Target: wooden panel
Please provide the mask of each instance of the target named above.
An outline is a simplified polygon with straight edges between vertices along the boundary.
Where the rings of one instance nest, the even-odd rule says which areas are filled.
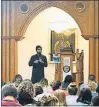
[[[15,64],[15,75],[18,74],[18,42],[15,41],[15,56],[14,60]]]
[[[15,56],[14,46],[15,44],[15,40],[10,40],[10,81],[12,81],[14,77],[15,73],[14,69],[15,71],[14,66],[15,68],[14,64],[16,64],[14,62],[15,58],[14,60]]]
[[[9,65],[10,67],[9,62],[9,40],[6,40],[6,49],[5,47],[6,51],[6,55],[5,53],[6,61],[5,67],[6,77],[6,82],[9,82],[9,74],[10,76],[9,69]]]
[[[15,35],[25,36],[24,35],[25,31],[33,18],[41,12],[49,7],[54,6],[52,7],[57,7],[65,11],[73,17],[77,23],[81,30],[81,31],[86,38],[86,35],[88,39],[89,35],[93,35],[94,31],[94,1],[82,1],[85,3],[85,7],[86,6],[84,11],[82,12],[78,12],[76,9],[76,2],[77,2],[76,0],[72,1],[66,1],[68,0],[60,1],[56,1],[52,0],[54,1],[41,1],[43,2],[39,1],[37,1],[33,2],[35,1],[30,2],[28,1],[29,8],[29,12],[26,12],[28,13],[23,15],[19,10],[19,7],[22,2],[23,1],[18,1],[16,2],[15,0],[15,7],[13,7],[15,10],[11,12],[15,12],[15,17],[12,18],[12,20],[15,20]],[[13,2],[11,2],[12,4],[13,6]],[[96,8],[97,10],[97,7]]]
[[[95,38],[90,38],[89,41],[89,70],[90,74],[95,74],[95,65],[94,67],[95,63],[95,49],[93,48],[95,48],[94,44],[95,46],[94,39]]]
[[[9,13],[10,9],[10,5],[9,7],[10,2],[7,2],[7,8],[6,6],[7,11],[7,15],[6,19],[7,17],[6,22],[7,20],[6,25],[7,23],[6,28],[7,28],[6,31],[7,32],[6,36],[10,36],[9,35],[11,29],[10,28],[10,21],[11,23],[10,18],[11,20],[10,15],[10,11]]]
[[[55,72],[55,80],[63,81],[63,79],[62,72]]]
[[[95,35],[99,36],[99,1],[97,0],[98,1],[95,0],[95,13],[94,11],[95,15]]]
[[[2,42],[1,47],[2,45],[1,52],[1,81],[5,82],[6,81],[5,78],[6,80],[5,73],[5,40],[2,40]]]
[[[13,1],[10,1],[11,5],[10,3],[10,9],[11,7],[10,12],[10,19],[11,17],[10,21],[11,19],[10,24],[11,28],[10,32],[11,32],[10,36],[15,36],[15,31],[14,33],[15,29],[15,13],[16,15],[15,10],[15,1],[11,0]]]
[[[96,78],[96,82],[99,82],[99,38],[95,39],[95,50],[96,48],[95,57],[96,55],[95,59],[95,66]]]
[[[55,79],[57,82],[58,78],[58,72],[55,72]]]
[[[6,20],[7,17],[6,14],[7,16],[6,11],[7,13],[6,6],[6,2],[8,1],[2,1],[1,9],[2,7],[1,12],[1,17],[3,20],[1,22],[1,26],[2,36],[6,36],[6,29],[7,31],[6,27],[7,29]]]
[[[76,74],[76,83],[78,89],[79,87],[79,71],[77,71]]]

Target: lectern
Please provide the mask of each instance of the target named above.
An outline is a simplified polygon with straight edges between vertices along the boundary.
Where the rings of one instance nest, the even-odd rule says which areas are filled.
[[[67,48],[60,48],[60,52],[56,54],[59,54],[60,56],[60,63],[55,63],[55,80],[64,81],[64,79],[66,76],[67,75],[72,75],[73,79],[73,82],[76,82],[77,86],[78,87],[79,87],[79,83],[83,81],[83,72],[84,68],[83,67],[84,54],[83,50],[80,54],[78,50],[80,49],[77,49],[76,53],[73,53],[71,48],[69,47],[65,47]],[[75,58],[76,64],[76,71],[74,74],[73,69],[73,62]],[[65,71],[64,69],[65,67]]]
[[[67,48],[62,48],[60,49],[60,53],[57,54],[60,54],[60,63],[57,63],[55,66],[56,70],[55,75],[55,80],[65,81],[64,80],[65,76],[68,75],[72,75],[73,71],[73,64],[72,63],[74,55],[73,57],[73,55],[72,48],[68,47],[69,48],[65,47]],[[66,67],[67,71],[64,71],[64,67]],[[69,68],[69,72],[68,70]]]

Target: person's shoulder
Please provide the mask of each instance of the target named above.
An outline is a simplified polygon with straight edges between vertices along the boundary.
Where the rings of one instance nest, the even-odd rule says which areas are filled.
[[[47,57],[46,56],[42,54],[43,57]]]
[[[37,54],[34,54],[30,57],[34,57],[38,55]]]

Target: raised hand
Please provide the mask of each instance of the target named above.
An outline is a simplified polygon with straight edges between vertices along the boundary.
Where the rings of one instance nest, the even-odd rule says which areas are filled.
[[[42,59],[40,57],[39,62],[44,63]]]
[[[38,63],[38,60],[35,60],[34,63]]]

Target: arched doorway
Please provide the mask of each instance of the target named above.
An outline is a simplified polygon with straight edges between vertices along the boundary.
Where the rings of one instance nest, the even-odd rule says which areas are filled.
[[[71,25],[75,28],[77,28],[75,32],[75,52],[78,47],[80,50],[84,49],[85,59],[84,63],[85,62],[84,66],[85,70],[86,71],[90,70],[88,68],[88,58],[85,57],[89,57],[88,54],[89,53],[88,48],[89,48],[88,44],[89,44],[87,40],[83,39],[83,37],[81,37],[81,32],[79,27],[75,20],[66,12],[56,7],[50,7],[41,12],[32,20],[27,29],[24,35],[25,39],[22,39],[24,40],[18,42],[18,50],[19,54],[18,55],[18,73],[21,74],[23,78],[31,78],[31,73],[32,69],[28,66],[28,62],[31,55],[34,54],[35,54],[35,49],[36,45],[40,44],[42,46],[44,55],[46,55],[48,60],[48,66],[45,70],[45,76],[49,81],[50,82],[54,80],[55,70],[55,64],[51,62],[50,61],[49,56],[50,50],[50,46],[51,30],[49,30],[49,23],[53,22],[57,22],[73,24]],[[85,79],[87,83],[88,72],[86,72]],[[83,41],[86,45],[86,51],[84,48],[82,44],[83,44]],[[76,64],[74,61],[73,64],[74,68],[76,65]],[[75,70],[74,72],[76,72]]]
[[[18,33],[18,36],[24,36],[24,34],[28,26],[33,19],[41,12],[46,9],[50,7],[56,7],[66,12],[71,16],[73,17],[73,18],[79,26],[82,33],[82,37],[84,35],[83,32],[83,28],[80,26],[82,26],[82,22],[78,20],[77,16],[76,16],[75,12],[71,11],[73,10],[67,6],[64,5],[64,3],[61,3],[57,1],[55,1],[51,2],[53,1],[49,2],[51,1],[44,3],[41,5],[39,5],[36,9],[35,7],[35,11],[33,11],[26,17],[21,26]],[[86,38],[85,36],[84,38]]]

